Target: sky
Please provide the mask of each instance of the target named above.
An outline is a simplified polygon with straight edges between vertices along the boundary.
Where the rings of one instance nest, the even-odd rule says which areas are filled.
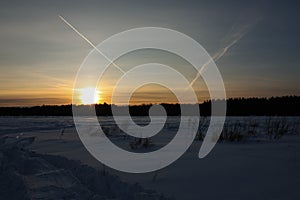
[[[204,47],[207,52],[213,57],[224,81],[227,97],[264,97],[290,95],[300,95],[300,82],[299,78],[300,70],[300,23],[300,1],[225,1],[204,1],[198,0],[174,1],[168,0],[160,1],[156,0],[90,1],[30,1],[12,1],[0,1],[0,106],[28,106],[48,104],[70,104],[72,100],[73,86],[77,71],[85,58],[93,48],[58,17],[62,16],[94,44],[98,44],[112,35],[129,29],[141,27],[163,27],[179,31],[191,37]],[[134,65],[154,61],[158,61],[171,66],[185,75],[189,81],[193,81],[196,74],[188,62],[171,53],[157,50],[146,50],[130,53],[117,59],[116,63],[125,69],[131,69]],[[140,87],[133,96],[133,103],[144,103],[177,102],[173,94],[165,88],[157,85]],[[97,102],[110,102],[111,92],[115,83],[120,77],[111,65],[98,85],[99,92]],[[195,80],[194,89],[200,102],[209,98],[205,84],[200,77]]]

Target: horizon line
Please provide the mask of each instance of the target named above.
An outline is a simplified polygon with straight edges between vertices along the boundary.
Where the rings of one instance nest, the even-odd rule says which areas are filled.
[[[95,106],[99,105],[118,106],[122,107],[123,106],[143,106],[160,105],[164,104],[171,105],[193,105],[195,104],[187,103],[179,103],[167,102],[153,103],[149,103],[129,104],[114,104],[103,102],[104,103],[88,104],[74,104],[70,103],[62,104],[50,104],[31,105],[27,105],[21,106],[23,105],[15,106],[2,106],[0,103],[0,108],[30,108],[34,107],[51,106]],[[300,98],[300,95],[282,95],[284,96],[280,96],[260,97],[256,96],[248,97],[230,97],[225,99],[226,101],[231,100],[251,99],[266,99],[268,100],[274,98],[289,98],[293,97]],[[208,99],[206,100],[201,101],[203,102],[198,102],[199,105],[207,102],[214,101],[224,101],[224,99]]]

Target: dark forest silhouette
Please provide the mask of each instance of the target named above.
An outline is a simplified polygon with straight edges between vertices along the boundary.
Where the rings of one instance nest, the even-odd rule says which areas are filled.
[[[227,100],[227,116],[247,116],[251,115],[258,116],[300,116],[300,96],[284,96],[282,97],[260,98],[231,98]],[[24,107],[0,107],[0,116],[72,116],[72,105],[42,105],[44,106]],[[105,104],[88,105],[84,105],[76,106],[77,109],[81,109],[84,113],[88,113],[96,108],[96,112],[98,116],[111,116],[111,106],[115,106],[119,109],[122,109],[122,106],[111,105]],[[150,108],[151,104],[145,105],[134,105],[129,107],[130,113],[133,116],[147,116]],[[169,116],[176,116],[180,115],[180,104],[161,104],[166,110]],[[205,116],[209,116],[211,107],[211,101],[206,101],[198,105],[200,106],[200,115]],[[217,103],[224,100],[212,100]]]

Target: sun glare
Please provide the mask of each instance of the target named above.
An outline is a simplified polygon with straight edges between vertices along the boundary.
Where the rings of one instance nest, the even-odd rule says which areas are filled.
[[[84,88],[80,89],[80,99],[82,104],[95,104],[99,103],[100,100],[99,96],[100,92],[94,88],[92,87],[86,87],[88,88]]]

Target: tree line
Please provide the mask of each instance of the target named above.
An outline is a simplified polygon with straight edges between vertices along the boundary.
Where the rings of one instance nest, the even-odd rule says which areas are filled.
[[[259,98],[231,98],[226,100],[227,108],[227,116],[251,116],[249,115],[258,116],[300,116],[300,96],[281,96],[283,97]],[[47,105],[28,107],[0,107],[0,116],[72,116],[72,104],[68,105]],[[81,113],[88,115],[95,112],[99,116],[112,116],[111,108],[113,106],[117,109],[123,110],[125,106],[110,105],[105,103],[104,104],[88,105],[82,105],[74,106],[74,108],[82,111]],[[149,104],[143,105],[133,105],[129,106],[129,111],[132,116],[147,116],[149,113],[149,109],[153,105]],[[180,108],[181,104],[171,104],[163,103],[162,105],[165,109],[169,117],[170,116],[181,116]],[[200,116],[210,116],[211,105],[212,101],[210,100],[199,104],[200,112]],[[225,100],[212,100],[217,103]]]

